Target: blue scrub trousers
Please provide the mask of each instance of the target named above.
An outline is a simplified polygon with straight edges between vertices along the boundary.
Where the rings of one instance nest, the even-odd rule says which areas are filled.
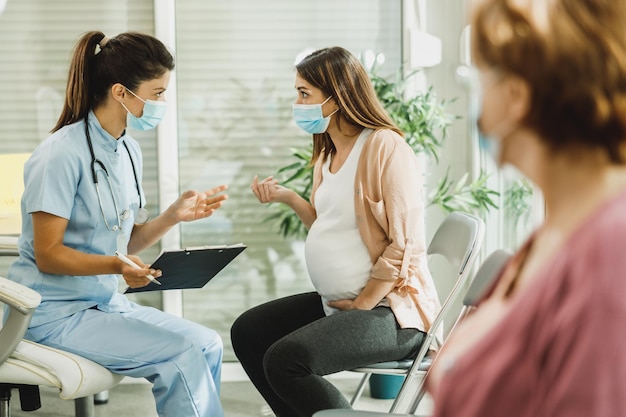
[[[193,322],[163,312],[157,309],[131,303],[132,311],[120,313],[108,313],[92,308],[62,319],[31,328],[26,335],[27,339],[79,355],[100,364],[113,372],[128,376],[145,378],[153,384],[152,390],[155,398],[157,411],[160,417],[224,417],[220,401],[220,384],[223,347],[221,338],[215,331]]]

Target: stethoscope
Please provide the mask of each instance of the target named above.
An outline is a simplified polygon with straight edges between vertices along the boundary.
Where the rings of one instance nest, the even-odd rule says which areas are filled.
[[[106,228],[110,231],[121,231],[122,227],[121,223],[130,216],[130,212],[126,209],[120,214],[119,210],[108,172],[103,162],[96,158],[95,155],[89,131],[88,119],[86,115],[85,120],[85,133],[92,160],[90,165],[93,181],[95,185],[99,206]],[[111,195],[116,214],[117,224],[112,226],[108,222],[105,214],[99,187],[99,182],[96,170],[96,164],[104,171]],[[135,224],[142,224],[148,221],[149,215],[148,211],[143,207],[142,203],[141,192],[135,165],[131,154],[126,142],[122,142],[129,156],[135,181],[136,188],[139,198],[139,210],[135,219]]]

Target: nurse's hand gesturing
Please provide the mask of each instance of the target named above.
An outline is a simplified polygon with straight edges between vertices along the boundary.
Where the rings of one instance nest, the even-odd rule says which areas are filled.
[[[217,209],[221,207],[223,203],[228,197],[226,194],[219,194],[227,189],[228,185],[220,185],[209,190],[202,192],[191,190],[186,191],[169,207],[178,222],[185,221],[193,221],[211,216]]]

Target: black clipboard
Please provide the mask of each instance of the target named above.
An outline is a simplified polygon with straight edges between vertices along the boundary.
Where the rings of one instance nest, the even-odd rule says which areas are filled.
[[[226,246],[208,246],[162,251],[158,258],[151,264],[151,268],[162,270],[162,276],[157,278],[161,285],[151,282],[146,286],[138,288],[127,288],[125,293],[131,293],[179,289],[202,288],[247,247],[244,243]]]

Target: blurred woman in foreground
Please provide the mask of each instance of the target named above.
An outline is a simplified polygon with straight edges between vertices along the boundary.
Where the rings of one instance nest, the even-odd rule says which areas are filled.
[[[477,310],[455,330],[432,368],[427,385],[434,398],[436,417],[543,416],[591,417],[626,415],[626,325],[626,170],[625,166],[626,114],[626,2],[609,0],[485,0],[475,2],[472,21],[472,48],[482,92],[479,128],[492,144],[498,164],[512,164],[542,190],[546,206],[545,222],[533,233],[485,295]]]

